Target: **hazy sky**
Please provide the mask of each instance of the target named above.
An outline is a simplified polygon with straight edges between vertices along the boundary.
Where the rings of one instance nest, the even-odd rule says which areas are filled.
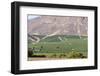
[[[28,15],[28,20],[34,19],[40,16],[32,15]]]

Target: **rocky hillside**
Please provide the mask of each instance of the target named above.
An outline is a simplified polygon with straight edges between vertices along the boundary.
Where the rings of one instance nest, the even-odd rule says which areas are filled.
[[[51,34],[56,35],[76,35],[87,36],[88,26],[88,18],[86,17],[70,16],[40,16],[34,19],[28,20],[28,33],[31,35],[35,34],[40,35],[53,35]]]

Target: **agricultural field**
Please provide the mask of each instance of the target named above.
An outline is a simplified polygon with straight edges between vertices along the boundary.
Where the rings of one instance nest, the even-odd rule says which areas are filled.
[[[45,36],[41,35],[36,35],[35,38],[37,37],[37,39],[40,39],[36,42],[35,42],[28,38],[28,60],[38,60],[53,59],[70,59],[68,58],[72,59],[83,58],[81,59],[86,58],[87,58],[88,50],[88,40],[87,38],[89,37],[85,36],[75,36],[67,35],[69,36],[65,35],[56,35],[44,38],[46,36],[44,35]],[[33,59],[30,59],[31,58]]]

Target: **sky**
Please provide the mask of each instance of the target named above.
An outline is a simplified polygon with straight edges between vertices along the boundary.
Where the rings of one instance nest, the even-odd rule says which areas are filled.
[[[34,19],[40,16],[32,15],[28,15],[28,20]]]

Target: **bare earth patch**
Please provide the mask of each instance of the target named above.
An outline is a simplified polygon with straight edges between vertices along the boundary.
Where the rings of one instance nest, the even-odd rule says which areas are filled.
[[[29,56],[28,61],[32,61],[43,60],[57,60],[68,59],[66,58],[40,58],[42,57],[38,58],[40,57],[36,58],[30,57]]]

